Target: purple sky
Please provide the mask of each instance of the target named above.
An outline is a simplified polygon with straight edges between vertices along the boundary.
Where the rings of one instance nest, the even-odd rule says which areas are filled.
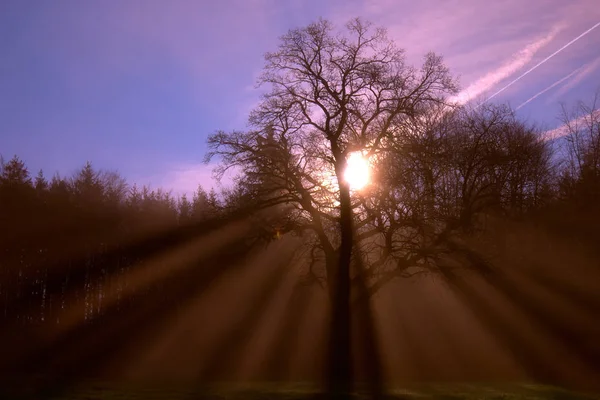
[[[541,122],[546,129],[557,128],[560,103],[591,99],[600,82],[600,0],[516,0],[494,1],[466,0],[425,0],[421,1],[367,0],[341,1],[304,0],[160,1],[146,0],[54,1],[2,0],[0,6],[0,153],[7,159],[16,154],[25,161],[34,175],[42,167],[48,177],[55,172],[69,176],[88,160],[98,168],[116,170],[130,181],[170,189],[176,194],[193,191],[198,182],[210,187],[210,166],[202,165],[207,135],[218,129],[244,129],[248,112],[259,99],[253,84],[263,65],[262,55],[277,46],[277,38],[291,28],[303,26],[322,16],[340,24],[357,15],[385,27],[400,46],[406,49],[408,59],[416,64],[428,50],[442,54],[464,90],[459,99],[486,99],[589,29],[596,27],[495,96],[495,100],[512,104],[522,117]]]

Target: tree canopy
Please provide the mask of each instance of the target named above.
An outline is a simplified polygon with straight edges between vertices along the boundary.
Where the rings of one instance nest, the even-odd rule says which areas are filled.
[[[325,261],[326,275],[331,275],[341,256],[349,257],[353,242],[360,242],[375,235],[383,236],[397,227],[388,220],[384,222],[381,217],[386,212],[390,215],[397,214],[393,204],[381,197],[384,192],[390,193],[389,183],[375,181],[363,190],[352,191],[344,176],[347,160],[353,153],[359,153],[370,162],[374,177],[396,151],[399,139],[407,135],[405,127],[418,124],[433,110],[448,106],[447,96],[456,92],[458,86],[440,57],[432,53],[426,55],[419,68],[406,64],[404,53],[387,35],[385,30],[355,18],[339,31],[328,21],[320,20],[306,27],[292,30],[282,37],[278,49],[265,55],[265,67],[258,84],[268,87],[260,103],[249,115],[250,129],[246,131],[218,132],[209,138],[210,152],[207,159],[217,156],[223,161],[219,173],[236,166],[244,172],[236,179],[243,193],[260,207],[283,206],[286,230],[305,234],[312,247],[310,254]],[[385,259],[393,252],[389,249],[382,254]],[[379,217],[372,212],[374,205],[378,210]]]

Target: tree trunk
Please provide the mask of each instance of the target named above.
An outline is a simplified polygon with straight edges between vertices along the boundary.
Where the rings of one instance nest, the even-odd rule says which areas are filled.
[[[327,369],[329,392],[337,398],[344,398],[352,391],[352,372],[350,303],[350,269],[353,238],[352,215],[350,193],[349,187],[343,180],[338,178],[340,185],[340,223],[341,243],[335,257],[329,259],[328,273],[332,273],[328,277],[330,298],[332,307],[328,365]],[[343,176],[339,173],[338,177]]]

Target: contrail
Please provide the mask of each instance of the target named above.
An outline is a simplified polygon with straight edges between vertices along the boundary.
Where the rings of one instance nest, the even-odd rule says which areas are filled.
[[[600,21],[593,26],[566,44],[556,51],[522,74],[492,95],[486,101],[490,100],[511,86],[522,78],[559,53],[581,38],[586,35],[599,26],[600,26]]]
[[[456,102],[460,104],[464,104],[486,92],[500,83],[505,79],[512,76],[528,64],[533,58],[538,51],[552,41],[561,29],[561,26],[555,26],[547,35],[529,44],[511,57],[509,61],[478,79],[451,99],[452,102]]]
[[[539,96],[543,94],[566,80],[582,69],[582,67],[579,67],[566,76],[555,82],[551,85],[536,94],[515,108],[517,110],[524,106]]]

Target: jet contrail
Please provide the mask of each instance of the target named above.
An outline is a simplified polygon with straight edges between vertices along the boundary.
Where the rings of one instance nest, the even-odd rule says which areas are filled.
[[[519,76],[502,88],[495,93],[486,100],[486,102],[490,100],[511,86],[522,78],[559,53],[581,38],[586,35],[599,26],[600,26],[600,21],[593,26],[575,38],[547,57],[531,68]]]
[[[524,106],[539,96],[543,94],[558,85],[566,80],[582,69],[582,67],[579,67],[573,71],[569,74],[554,83],[543,90],[539,92],[515,108],[517,110]]]

